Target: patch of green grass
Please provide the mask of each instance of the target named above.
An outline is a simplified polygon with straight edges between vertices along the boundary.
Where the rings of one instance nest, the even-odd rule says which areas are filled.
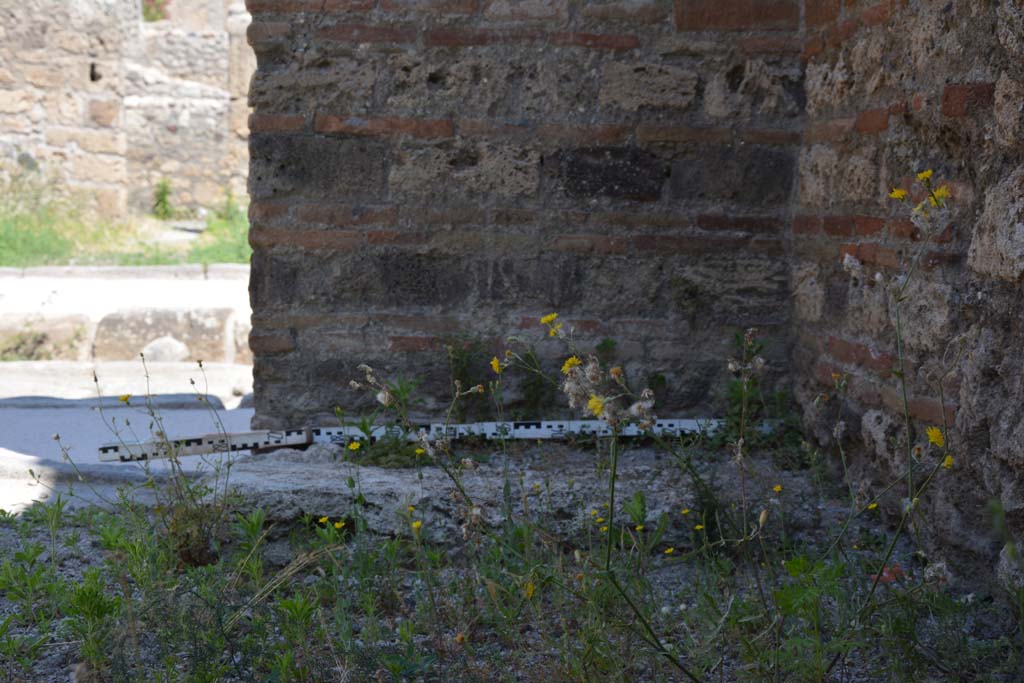
[[[245,212],[237,206],[229,192],[224,207],[209,219],[206,230],[189,252],[187,259],[189,263],[249,263],[252,251],[248,241],[249,224]]]
[[[147,241],[136,224],[116,224],[91,216],[79,209],[77,201],[56,180],[43,176],[39,171],[10,165],[0,165],[0,267],[28,267],[48,265],[120,265],[125,266],[170,265],[185,263],[248,263],[251,255],[248,239],[249,224],[244,210],[229,193],[224,203],[207,221],[207,229],[189,248]]]
[[[84,222],[71,203],[58,197],[55,184],[42,176],[39,172],[21,168],[0,167],[0,267],[21,267],[66,262],[75,253],[76,239],[85,232]]]

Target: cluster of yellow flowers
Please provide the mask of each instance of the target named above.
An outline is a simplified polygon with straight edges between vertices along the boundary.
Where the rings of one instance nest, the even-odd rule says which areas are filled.
[[[945,449],[946,443],[945,436],[941,428],[934,426],[926,428],[926,435],[929,443],[941,449]],[[954,458],[947,450],[942,462],[942,467],[946,469],[951,469],[954,464]]]
[[[346,525],[345,520],[339,520],[334,522],[332,526],[337,530],[343,529]],[[326,516],[318,518],[318,522],[322,525],[330,525],[330,519]]]
[[[563,324],[556,321],[558,317],[558,313],[550,313],[540,318],[540,323],[548,328],[548,337],[564,336],[563,329]]]
[[[928,206],[935,208],[944,208],[947,200],[952,196],[948,185],[942,185],[936,188],[932,187],[931,180],[934,174],[933,170],[929,169],[916,174],[916,178],[924,187],[928,194],[926,198],[915,207],[914,212],[919,214],[927,211]],[[906,189],[893,187],[888,196],[898,201],[903,201],[908,197],[909,193]]]

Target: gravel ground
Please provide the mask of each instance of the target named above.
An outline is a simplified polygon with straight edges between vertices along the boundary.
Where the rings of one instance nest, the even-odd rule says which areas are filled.
[[[416,500],[417,509],[431,510],[426,526],[443,532],[432,537],[456,555],[459,540],[454,519],[445,525],[442,518],[453,513],[441,473],[432,467],[425,470],[426,483],[414,471],[351,466],[333,461],[339,452],[324,448],[304,453],[288,451],[238,460],[233,476],[246,474],[257,479],[276,466],[289,479],[297,471],[305,471],[311,481],[319,482],[310,493],[294,480],[291,495],[298,499],[330,493],[342,498],[346,488],[322,474],[327,467],[337,470],[342,480],[356,473],[369,508],[380,508],[382,521],[393,514],[396,501]],[[747,475],[741,484],[735,464],[725,455],[708,455],[700,459],[703,474],[712,477],[726,502],[737,502],[745,486],[750,500],[760,501],[752,515],[767,507],[770,519],[783,514],[791,541],[819,545],[827,540],[825,529],[836,529],[843,521],[847,506],[836,500],[822,502],[808,472],[779,471],[767,456],[750,458]],[[604,491],[595,451],[563,444],[517,447],[508,461],[513,473],[522,473],[522,501],[551,512],[553,526],[570,544],[581,531],[570,510],[600,504]],[[694,504],[689,482],[667,457],[649,448],[628,449],[621,457],[619,500],[626,500],[633,490],[645,490],[652,520],[662,511],[670,513],[672,521],[666,542],[683,544],[693,520],[679,515],[679,509]],[[83,512],[66,517],[57,533],[57,570],[63,578],[79,581],[88,568],[102,563],[108,555],[84,523]],[[651,580],[666,618],[684,619],[693,605],[676,603],[675,596],[695,580],[693,563],[669,562],[660,554],[652,558]],[[26,683],[53,683],[75,680],[71,673],[79,658],[77,644],[61,638],[44,645]],[[26,543],[40,543],[48,549],[51,540],[44,524],[35,524],[26,532],[18,522],[0,522],[0,561],[11,557]],[[285,532],[288,522],[295,522],[297,515],[323,509],[323,503],[311,502],[305,510],[282,504],[277,511],[278,532],[265,550],[268,563],[282,566],[292,559]],[[491,486],[500,481],[506,464],[500,454],[483,452],[482,462],[466,475],[470,491],[489,498],[497,495]],[[887,533],[878,516],[858,519],[853,534]],[[911,546],[901,542],[893,559],[908,567],[913,564]],[[0,621],[19,610],[6,596],[0,596]],[[281,499],[278,495],[261,499],[258,491],[249,498],[263,504]],[[842,679],[850,682],[868,681],[852,672]],[[49,549],[39,557],[39,563],[50,563]],[[391,536],[395,531],[381,521],[382,531]],[[523,672],[523,680],[534,680],[531,672]],[[30,633],[18,626],[14,632]],[[782,492],[771,491],[778,484]]]

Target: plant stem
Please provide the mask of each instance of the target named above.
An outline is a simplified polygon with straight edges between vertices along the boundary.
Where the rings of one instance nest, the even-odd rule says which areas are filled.
[[[611,441],[611,466],[609,484],[608,536],[606,549],[605,566],[605,571],[610,571],[611,563],[612,550],[614,539],[614,525],[615,493],[617,473],[618,453],[618,434],[617,429],[613,434]]]
[[[913,500],[913,462],[911,432],[911,417],[910,413],[904,359],[900,294],[895,300],[895,327],[897,347],[898,369],[905,429],[906,460],[907,472],[908,499]]]

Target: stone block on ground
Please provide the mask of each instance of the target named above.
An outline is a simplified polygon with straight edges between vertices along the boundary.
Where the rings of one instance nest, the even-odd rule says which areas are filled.
[[[94,359],[100,361],[136,359],[152,342],[168,336],[186,347],[188,354],[186,358],[181,358],[180,347],[173,360],[233,362],[233,347],[228,349],[225,341],[234,330],[229,329],[234,313],[233,309],[225,308],[208,309],[175,310],[165,309],[132,309],[119,311],[105,316],[98,325],[94,345]],[[166,351],[169,344],[165,341],[159,344],[160,352]]]

